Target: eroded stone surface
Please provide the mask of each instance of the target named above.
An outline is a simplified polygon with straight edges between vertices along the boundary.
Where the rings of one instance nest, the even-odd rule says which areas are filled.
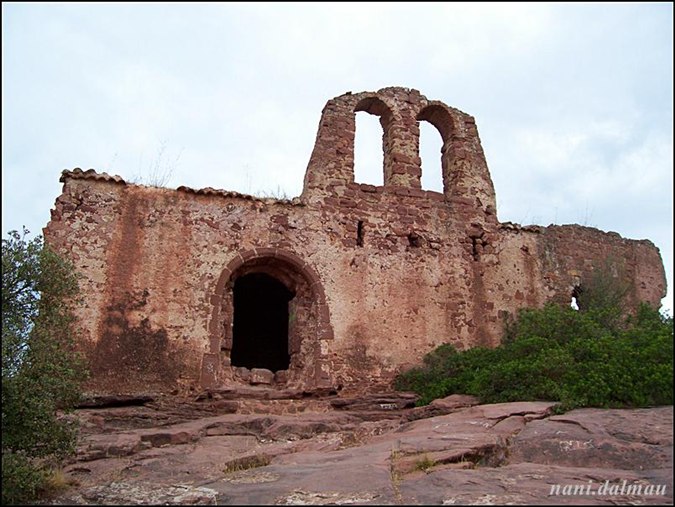
[[[511,456],[513,460],[545,464],[552,464],[576,467],[618,468],[630,470],[650,469],[663,463],[672,462],[673,429],[668,422],[668,414],[672,413],[672,407],[633,410],[630,414],[611,411],[604,412],[593,409],[580,409],[565,415],[555,416],[542,421],[534,421],[514,439],[511,449]]]
[[[363,420],[369,408],[288,415],[223,414],[159,427],[115,431],[105,427],[107,409],[100,410],[103,433],[92,433],[82,438],[78,460],[64,469],[79,485],[52,501],[56,504],[155,504],[159,503],[230,504],[464,504],[609,504],[672,504],[672,407],[632,410],[579,409],[562,415],[550,415],[554,403],[530,402],[460,407],[444,415],[409,421],[408,413],[416,409],[401,409],[398,419]],[[629,488],[643,488],[665,486],[665,494],[639,495]],[[583,494],[568,494],[574,488]],[[451,405],[452,399],[439,404]]]

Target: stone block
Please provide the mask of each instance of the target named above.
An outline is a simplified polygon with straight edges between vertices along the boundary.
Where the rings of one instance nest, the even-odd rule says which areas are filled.
[[[250,380],[251,376],[251,372],[252,371],[247,368],[243,367],[238,367],[234,368],[234,376],[241,380],[247,382]]]
[[[253,368],[250,372],[250,376],[249,383],[257,385],[258,384],[270,385],[274,382],[275,374],[271,371],[267,369],[261,368]]]
[[[278,384],[282,383],[286,383],[288,380],[288,370],[280,370],[274,373],[274,382]]]

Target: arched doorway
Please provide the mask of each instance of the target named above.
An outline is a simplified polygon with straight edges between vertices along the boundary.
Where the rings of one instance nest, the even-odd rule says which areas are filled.
[[[274,372],[288,369],[290,361],[289,348],[289,301],[296,295],[281,282],[274,277],[262,272],[253,272],[240,277],[235,282],[233,289],[233,330],[231,358],[232,367],[265,368]]]
[[[246,371],[256,367],[275,371],[274,383],[288,387],[311,389],[318,386],[325,387],[332,384],[329,367],[323,353],[325,341],[333,339],[330,315],[321,282],[316,272],[305,262],[293,253],[275,248],[257,248],[238,253],[222,271],[211,299],[213,310],[209,325],[209,350],[203,357],[200,383],[205,387],[214,387],[245,381]]]

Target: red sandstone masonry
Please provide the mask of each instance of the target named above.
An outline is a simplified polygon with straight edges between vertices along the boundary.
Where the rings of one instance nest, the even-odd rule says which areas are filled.
[[[224,190],[181,187],[175,190],[127,184],[121,177],[76,169],[62,172],[63,189],[44,234],[47,241],[73,261],[82,276],[86,307],[80,310],[81,346],[94,373],[87,387],[94,393],[117,394],[209,387],[234,387],[246,381],[231,365],[234,282],[249,273],[266,273],[281,282],[295,295],[289,304],[289,369],[274,376],[282,388],[363,390],[386,389],[397,371],[421,361],[423,355],[444,342],[461,348],[498,343],[506,317],[527,306],[540,306],[549,301],[569,304],[575,287],[584,284],[608,257],[621,265],[620,273],[630,285],[629,308],[644,300],[657,307],[666,291],[663,265],[657,248],[651,242],[630,240],[592,228],[577,226],[526,227],[497,221],[494,189],[473,117],[410,89],[391,87],[374,92],[350,93],[331,99],[323,110],[301,197],[291,200],[263,199]],[[383,127],[384,186],[353,182],[355,112],[360,110],[379,116]],[[442,136],[443,193],[420,190],[419,121],[429,121]]]

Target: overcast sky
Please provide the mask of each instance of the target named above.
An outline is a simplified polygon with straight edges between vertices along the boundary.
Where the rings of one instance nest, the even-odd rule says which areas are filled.
[[[335,3],[166,3],[2,3],[2,234],[25,227],[39,235],[61,190],[60,173],[63,169],[92,168],[141,182],[163,182],[168,186],[211,187],[256,194],[299,195],[325,101],[347,92],[375,91],[386,86],[406,86],[474,116],[496,190],[499,220],[524,224],[582,224],[636,239],[651,239],[659,248],[666,267],[669,291],[663,305],[673,315],[673,4]],[[382,183],[380,131],[376,116],[357,113],[356,175],[359,182]],[[421,143],[424,188],[440,191],[440,135],[423,121]]]

